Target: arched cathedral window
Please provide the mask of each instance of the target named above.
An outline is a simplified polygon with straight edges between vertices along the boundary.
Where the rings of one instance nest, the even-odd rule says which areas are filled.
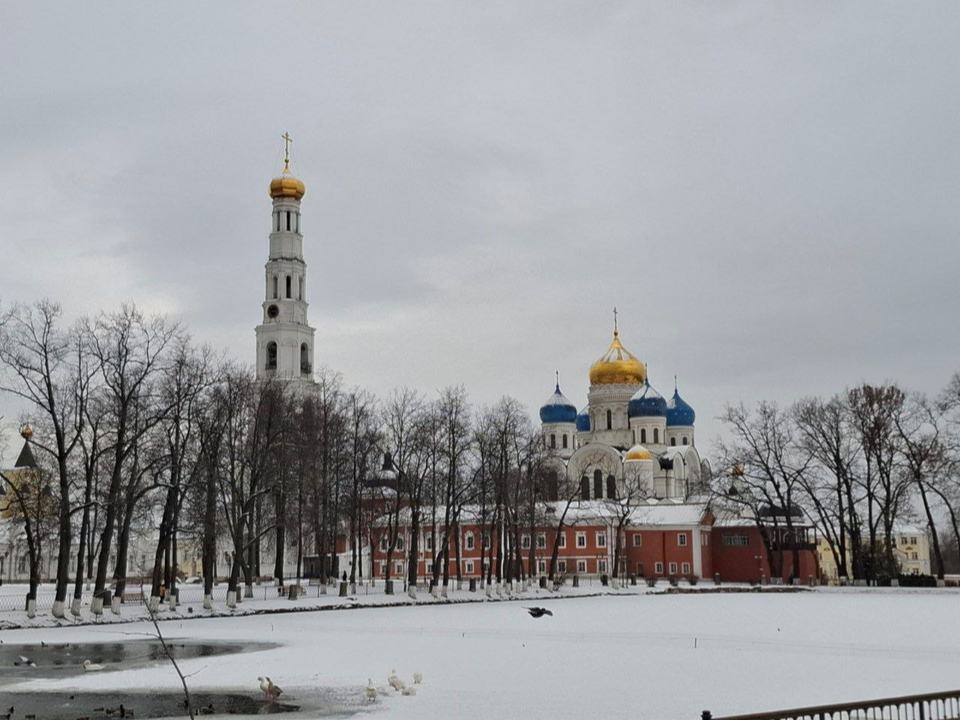
[[[688,443],[688,439],[685,435],[683,438],[683,445],[687,445]]]
[[[656,428],[654,428],[653,433],[653,443],[655,444],[659,444],[659,430]]]
[[[594,496],[597,500],[603,498],[603,478],[602,471],[598,469],[594,471]]]
[[[676,446],[676,438],[674,437],[670,439],[670,442],[671,446]]]
[[[646,444],[647,440],[646,431],[645,427],[640,430],[640,444]]]
[[[580,490],[581,500],[585,501],[590,499],[590,485],[589,480],[586,476],[582,476],[580,484]]]
[[[606,426],[608,430],[612,429],[612,411],[608,409],[606,412]]]
[[[612,499],[616,499],[617,495],[616,486],[616,478],[612,475],[608,475],[607,480],[607,498]]]
[[[556,447],[556,438],[555,434],[551,434],[550,437],[550,445],[551,449],[555,449]]]
[[[568,447],[568,437],[565,433],[562,437],[562,447],[565,449],[569,448]]]

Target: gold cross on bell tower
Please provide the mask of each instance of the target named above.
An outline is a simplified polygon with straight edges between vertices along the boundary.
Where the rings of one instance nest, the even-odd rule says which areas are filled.
[[[289,132],[285,132],[281,137],[284,141],[285,147],[285,156],[284,160],[285,164],[285,172],[289,171],[290,146],[292,142],[292,138],[289,134]]]
[[[618,336],[618,311],[616,307],[614,307],[613,311],[615,328],[614,332],[615,336]]]

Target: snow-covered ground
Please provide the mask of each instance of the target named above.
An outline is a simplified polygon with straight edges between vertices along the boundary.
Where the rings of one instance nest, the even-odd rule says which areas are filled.
[[[183,664],[194,689],[256,689],[256,677],[266,674],[306,708],[335,697],[339,706],[392,718],[656,718],[693,720],[706,708],[717,715],[957,688],[960,681],[960,593],[953,591],[822,589],[805,593],[651,594],[536,600],[556,614],[535,621],[523,609],[530,601],[371,608],[355,612],[311,612],[165,622],[162,627],[167,638],[276,642],[280,647],[237,655],[187,660]],[[80,675],[68,679],[21,681],[0,690],[125,688],[176,689],[178,681],[169,666],[162,665]],[[151,628],[144,624],[3,631],[0,636],[5,643],[112,642],[136,639]],[[368,676],[383,689],[392,667],[409,683],[415,671],[424,673],[425,681],[417,697],[402,697],[390,690],[369,706],[362,695]]]

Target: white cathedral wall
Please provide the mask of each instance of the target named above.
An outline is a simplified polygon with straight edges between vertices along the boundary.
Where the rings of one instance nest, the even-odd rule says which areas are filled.
[[[685,445],[695,446],[694,426],[667,426],[667,439],[666,444],[671,447],[671,440],[675,440],[676,446]],[[687,442],[682,441],[686,438]]]

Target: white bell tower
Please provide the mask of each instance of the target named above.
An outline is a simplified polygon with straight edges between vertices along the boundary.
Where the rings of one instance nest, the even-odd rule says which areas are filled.
[[[289,166],[290,135],[286,132],[283,136],[285,147],[285,166],[282,174],[270,182],[270,193],[273,203],[268,261],[265,266],[265,294],[262,306],[262,322],[256,328],[257,353],[256,376],[260,381],[272,377],[313,383],[315,329],[309,325],[307,314],[308,304],[306,300],[306,264],[303,257],[303,242],[300,207],[305,188],[304,183],[292,175]]]

